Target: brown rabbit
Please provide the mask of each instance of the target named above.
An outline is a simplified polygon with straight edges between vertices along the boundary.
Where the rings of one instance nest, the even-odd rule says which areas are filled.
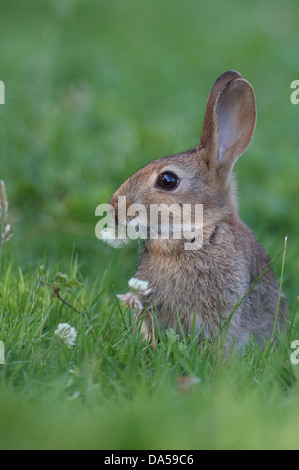
[[[117,218],[118,196],[125,196],[127,207],[133,204],[142,204],[148,211],[151,204],[203,204],[203,236],[201,248],[196,250],[184,250],[186,239],[146,239],[136,277],[149,283],[150,292],[147,296],[147,310],[156,313],[159,326],[163,329],[171,328],[180,333],[180,324],[188,335],[194,325],[197,332],[201,329],[205,338],[215,338],[225,323],[229,324],[226,336],[228,347],[236,339],[238,347],[248,343],[250,335],[261,342],[272,334],[279,293],[279,287],[271,268],[265,273],[250,292],[251,287],[268,266],[269,258],[250,230],[239,218],[232,170],[235,163],[248,146],[254,133],[256,118],[255,96],[252,86],[237,71],[229,71],[220,76],[215,83],[208,97],[200,144],[192,150],[158,159],[150,163],[124,182],[111,198],[110,203],[114,208]],[[281,294],[277,322],[278,326],[283,326],[286,313],[286,300]],[[248,295],[240,301],[249,290]]]

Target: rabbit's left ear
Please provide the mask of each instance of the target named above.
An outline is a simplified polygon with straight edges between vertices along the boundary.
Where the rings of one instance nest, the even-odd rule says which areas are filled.
[[[224,74],[215,82],[208,99],[200,146],[207,148],[207,159],[211,167],[231,168],[235,162],[247,148],[252,138],[254,132],[256,120],[256,108],[254,92],[250,83],[246,80],[237,72],[230,71]]]

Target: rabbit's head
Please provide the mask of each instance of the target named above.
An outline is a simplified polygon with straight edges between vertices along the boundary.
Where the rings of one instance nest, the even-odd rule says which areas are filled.
[[[189,151],[165,157],[151,162],[124,182],[111,198],[110,203],[113,207],[117,218],[119,209],[119,197],[124,196],[127,210],[134,204],[134,211],[128,211],[127,222],[137,219],[138,205],[143,206],[149,214],[151,205],[177,205],[181,207],[185,204],[203,204],[204,237],[210,237],[215,226],[220,221],[233,222],[237,215],[232,170],[235,162],[248,146],[253,135],[256,119],[256,110],[254,92],[252,86],[238,72],[230,71],[220,76],[215,83],[208,98],[201,137],[200,145]]]

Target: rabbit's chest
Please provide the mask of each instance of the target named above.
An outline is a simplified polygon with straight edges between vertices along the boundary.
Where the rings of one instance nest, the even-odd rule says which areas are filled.
[[[210,259],[202,257],[198,259],[194,254],[187,255],[182,259],[165,256],[155,257],[145,254],[141,259],[137,273],[137,277],[148,281],[152,290],[147,299],[148,307],[156,312],[159,323],[162,328],[173,328],[179,332],[181,322],[186,333],[190,333],[194,319],[197,330],[205,324],[210,333],[219,326],[219,315],[227,319],[239,296],[240,279],[231,272],[228,283],[223,271],[226,267],[221,266],[221,263],[211,263]]]

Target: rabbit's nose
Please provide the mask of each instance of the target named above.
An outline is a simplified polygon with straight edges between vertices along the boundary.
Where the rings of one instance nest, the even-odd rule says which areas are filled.
[[[121,208],[121,217],[125,217],[126,220],[126,213],[131,203],[129,199],[127,197],[123,196],[121,197],[119,194],[115,193],[111,198],[109,202],[109,204],[113,207],[115,219],[116,223],[118,223],[119,215],[119,202],[120,202]],[[119,200],[119,196],[122,198],[121,202]]]
[[[118,197],[115,192],[111,198],[109,202],[109,204],[113,207],[115,218],[116,223],[118,223]]]
[[[109,204],[113,206],[114,207],[118,200],[118,197],[115,192],[112,197],[110,199]]]

